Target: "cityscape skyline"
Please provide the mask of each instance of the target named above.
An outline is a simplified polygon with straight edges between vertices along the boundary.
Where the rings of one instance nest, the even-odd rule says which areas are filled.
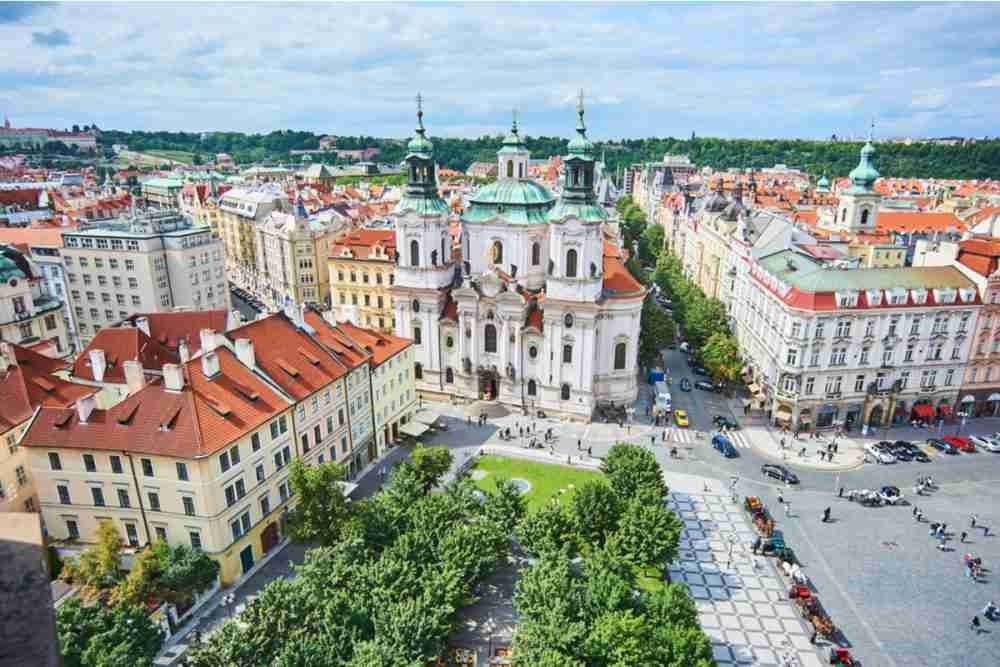
[[[432,135],[474,137],[506,131],[512,108],[517,108],[525,135],[570,135],[576,90],[586,90],[590,133],[596,140],[646,136],[789,137],[864,136],[874,115],[880,136],[991,136],[996,131],[987,112],[1000,101],[1000,48],[1000,9],[976,4],[835,4],[490,5],[304,5],[291,9],[261,3],[248,12],[232,5],[82,4],[0,4],[0,39],[11,51],[1,77],[0,112],[18,126],[66,126],[95,123],[103,129],[266,132],[278,129],[311,130],[320,133],[406,137],[412,133],[413,96],[422,91]]]

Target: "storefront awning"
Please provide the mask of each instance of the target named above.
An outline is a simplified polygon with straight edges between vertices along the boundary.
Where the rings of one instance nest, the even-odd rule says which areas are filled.
[[[939,414],[943,415],[947,415],[951,414],[952,410],[952,406],[948,404],[941,404],[938,408]]]
[[[965,403],[971,403],[975,402],[975,397],[971,395],[967,395],[963,397],[961,402],[964,404]]]
[[[427,431],[429,427],[425,424],[416,421],[412,421],[400,427],[400,431],[404,434],[414,437],[419,437]]]
[[[1000,401],[1000,393],[994,393],[989,396],[987,400],[990,401]]]
[[[427,425],[433,425],[440,416],[440,413],[432,410],[422,410],[414,416],[414,420]]]
[[[913,412],[918,416],[924,418],[931,418],[935,416],[935,410],[933,406],[928,404],[919,404],[913,406]]]
[[[785,406],[780,406],[776,412],[776,419],[783,421],[790,421],[792,416],[791,409]]]

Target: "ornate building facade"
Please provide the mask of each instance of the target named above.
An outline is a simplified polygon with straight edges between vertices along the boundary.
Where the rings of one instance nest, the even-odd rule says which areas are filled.
[[[418,111],[417,135],[408,144],[408,186],[394,214],[398,260],[393,296],[397,335],[414,340],[416,387],[426,394],[483,399],[587,419],[599,401],[630,402],[637,396],[636,370],[641,307],[647,291],[624,267],[625,255],[605,237],[607,214],[595,199],[595,148],[587,137],[581,100],[576,136],[569,143],[562,194],[556,199],[546,188],[528,178],[529,155],[515,121],[498,154],[498,180],[478,190],[463,215],[460,248],[453,249],[449,235],[450,210],[438,195],[433,166],[433,147],[422,124],[422,111]]]

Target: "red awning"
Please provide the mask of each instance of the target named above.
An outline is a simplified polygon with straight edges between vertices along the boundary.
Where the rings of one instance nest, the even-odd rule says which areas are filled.
[[[931,418],[935,416],[935,410],[933,406],[928,404],[920,404],[913,406],[913,412],[918,416],[924,418]]]
[[[952,406],[948,404],[943,404],[938,407],[939,414],[943,416],[951,414],[952,410]]]

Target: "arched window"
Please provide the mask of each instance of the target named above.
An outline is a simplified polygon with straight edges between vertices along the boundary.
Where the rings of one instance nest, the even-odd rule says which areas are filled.
[[[520,163],[518,168],[519,174],[519,178],[523,178],[525,177],[524,172],[524,164]]]
[[[572,168],[573,186],[580,186],[580,168]]]
[[[415,267],[419,265],[419,244],[417,240],[412,240],[410,246],[410,265]]]
[[[527,382],[527,395],[532,396],[536,396],[537,390],[537,386],[535,380],[532,379]]]
[[[412,309],[414,313],[420,312],[420,304],[419,300],[415,299],[414,299],[412,303]]]
[[[841,212],[841,222],[843,222],[846,220],[846,216],[847,210],[845,207]]]
[[[570,384],[563,384],[561,387],[561,400],[570,400]]]
[[[563,363],[572,363],[573,349],[572,344],[564,344],[563,349]]]
[[[442,265],[447,264],[449,259],[448,255],[446,251],[446,238],[443,236],[441,240],[441,261]]]
[[[452,367],[447,367],[445,374],[445,382],[449,384],[454,383],[454,375]]]
[[[577,276],[577,251],[574,249],[569,249],[566,254],[565,276],[569,278],[573,278]]]
[[[614,370],[622,370],[626,368],[626,357],[627,345],[625,342],[621,342],[616,344],[614,352]]]
[[[540,263],[540,243],[536,241],[532,244],[531,259],[533,266],[538,266]]]
[[[508,160],[506,170],[506,174],[508,178],[512,178],[513,176],[513,162],[512,160]]]
[[[496,327],[492,324],[486,324],[484,331],[484,338],[485,352],[494,353],[497,351],[497,332]]]
[[[503,243],[499,240],[495,240],[492,245],[492,260],[494,264],[502,264],[503,260]]]
[[[418,362],[414,364],[414,373],[415,379],[420,380],[423,376],[422,369],[422,365]]]
[[[860,223],[861,225],[865,225],[868,223],[869,217],[869,210],[865,208],[862,212]]]
[[[418,326],[413,326],[413,339],[415,345],[422,345],[422,329]]]

